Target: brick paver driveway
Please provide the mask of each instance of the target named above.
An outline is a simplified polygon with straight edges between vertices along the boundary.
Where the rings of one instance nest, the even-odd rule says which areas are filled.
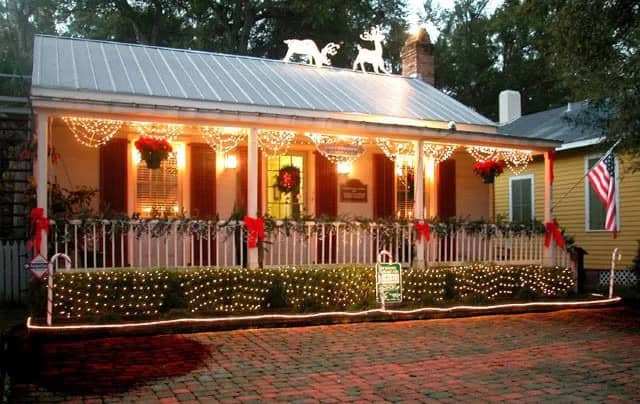
[[[382,401],[424,401],[435,400],[458,401],[514,400],[523,401],[640,401],[640,310],[636,307],[617,307],[587,311],[574,310],[554,313],[389,323],[373,323],[281,329],[265,329],[169,336],[100,339],[80,342],[58,342],[45,345],[28,375],[17,375],[13,387],[13,401],[134,401],[138,402],[227,401]]]

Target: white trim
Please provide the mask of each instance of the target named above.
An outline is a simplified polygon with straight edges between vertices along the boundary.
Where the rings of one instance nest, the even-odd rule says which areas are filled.
[[[555,149],[557,151],[563,151],[568,150],[585,147],[595,145],[601,143],[606,137],[598,137],[595,138],[566,143],[564,143]]]
[[[528,174],[524,175],[513,176],[509,177],[509,220],[512,221],[513,219],[513,210],[512,200],[513,196],[512,189],[512,182],[516,180],[520,180],[531,179],[531,220],[535,219],[535,181],[534,174]]]
[[[610,232],[605,229],[590,229],[589,225],[590,223],[590,210],[589,191],[591,187],[588,179],[586,175],[589,169],[588,163],[590,159],[601,158],[605,153],[589,153],[584,155],[584,190],[585,212],[584,216],[585,228],[585,232],[590,233],[597,233]],[[616,218],[616,231],[620,231],[620,192],[619,159],[617,155],[614,156],[615,186]]]

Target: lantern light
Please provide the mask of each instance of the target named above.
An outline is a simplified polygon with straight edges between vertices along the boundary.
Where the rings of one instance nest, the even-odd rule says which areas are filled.
[[[230,169],[236,169],[238,165],[238,163],[236,155],[232,154],[228,154],[225,158],[225,168]]]

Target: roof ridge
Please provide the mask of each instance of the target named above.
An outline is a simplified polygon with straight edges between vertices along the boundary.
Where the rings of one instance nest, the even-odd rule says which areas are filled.
[[[164,46],[125,42],[112,41],[108,40],[76,37],[46,34],[35,34],[34,37],[51,38],[61,40],[67,40],[80,41],[109,44],[121,46],[128,46],[182,52],[189,53],[210,55],[262,61],[289,65],[302,66],[308,68],[318,69],[317,65],[299,62],[286,62],[281,59],[274,59],[263,57],[211,51],[200,50],[194,49],[176,48]],[[415,77],[404,76],[399,74],[388,74],[373,72],[368,72],[364,73],[360,71],[344,67],[326,66],[322,66],[319,68],[328,71],[342,71],[360,74],[370,74],[378,76],[409,80],[419,79]]]

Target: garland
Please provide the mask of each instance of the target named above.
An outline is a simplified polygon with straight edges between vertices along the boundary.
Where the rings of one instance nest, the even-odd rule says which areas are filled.
[[[292,192],[295,193],[299,192],[300,186],[300,168],[293,166],[285,166],[280,169],[278,174],[277,183],[276,185],[279,191],[283,193],[288,193]]]

